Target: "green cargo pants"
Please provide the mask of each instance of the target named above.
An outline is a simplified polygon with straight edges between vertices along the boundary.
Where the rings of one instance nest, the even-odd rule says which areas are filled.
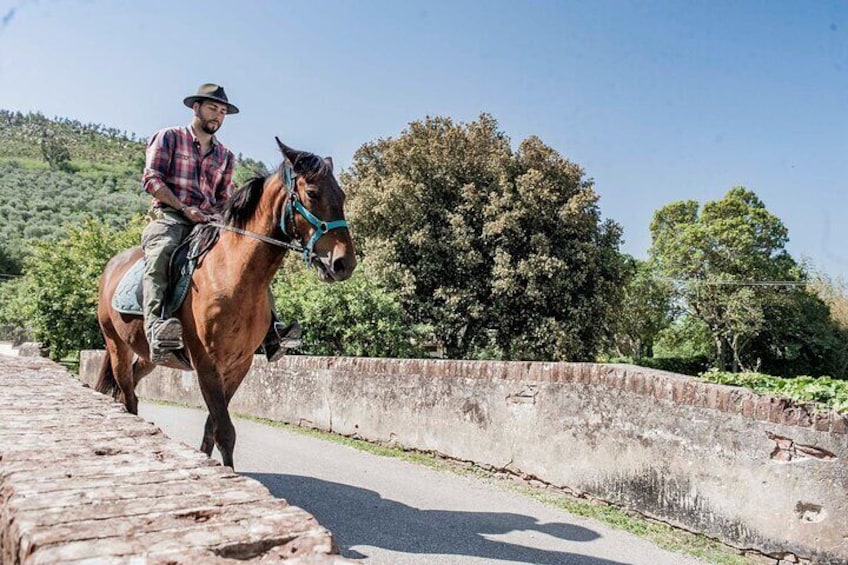
[[[142,247],[144,252],[145,266],[143,281],[143,303],[145,330],[147,336],[151,336],[151,331],[161,322],[168,281],[168,269],[171,256],[178,246],[189,235],[194,225],[180,213],[168,208],[152,208],[149,213],[150,221],[142,232]]]

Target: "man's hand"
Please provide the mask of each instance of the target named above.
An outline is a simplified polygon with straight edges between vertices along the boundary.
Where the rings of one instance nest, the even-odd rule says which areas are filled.
[[[199,209],[193,206],[189,206],[182,210],[183,215],[192,222],[197,223],[205,223],[209,221],[210,217]]]

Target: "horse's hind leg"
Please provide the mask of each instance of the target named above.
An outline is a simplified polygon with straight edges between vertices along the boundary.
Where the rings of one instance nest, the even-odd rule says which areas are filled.
[[[135,361],[132,366],[132,372],[134,384],[136,387],[141,379],[146,376],[154,370],[156,366],[154,363],[143,358],[139,357]]]
[[[200,450],[206,454],[206,455],[211,457],[214,446],[213,423],[211,413],[207,417],[204,429],[204,435],[201,443]]]
[[[119,390],[118,400],[124,404],[128,412],[132,414],[138,414],[138,401],[135,391],[135,380],[133,374],[133,352],[129,346],[116,340],[106,338],[106,347],[111,360],[113,374]]]

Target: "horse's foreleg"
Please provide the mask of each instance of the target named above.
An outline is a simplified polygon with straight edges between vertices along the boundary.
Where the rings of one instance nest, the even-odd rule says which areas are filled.
[[[209,413],[206,430],[211,422],[212,437],[222,456],[222,463],[226,466],[233,467],[233,454],[236,437],[236,433],[228,411],[228,399],[225,394],[217,384],[210,386],[201,379],[201,388]],[[212,449],[207,440],[208,431],[205,431],[202,450],[210,455]]]
[[[227,409],[225,406],[223,412],[219,414],[217,420],[213,425],[214,430],[213,433],[215,442],[221,454],[223,465],[234,468],[233,459],[233,455],[236,438],[236,433]]]

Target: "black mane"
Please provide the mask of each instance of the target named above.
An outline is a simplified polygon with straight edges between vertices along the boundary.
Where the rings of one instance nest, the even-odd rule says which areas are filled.
[[[247,222],[253,215],[260,200],[262,195],[265,182],[267,177],[253,177],[246,184],[235,190],[231,197],[224,207],[223,214],[224,219],[227,224],[239,228],[243,228]]]

